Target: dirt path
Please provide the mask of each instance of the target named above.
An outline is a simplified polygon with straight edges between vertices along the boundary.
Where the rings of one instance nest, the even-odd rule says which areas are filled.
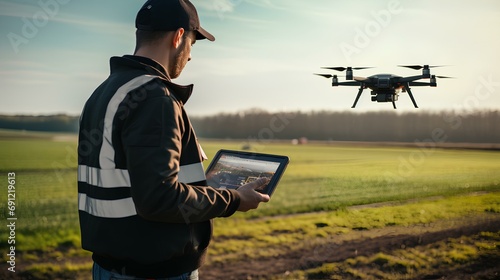
[[[413,248],[464,236],[472,236],[482,232],[500,232],[500,213],[487,213],[481,215],[426,224],[407,226],[394,226],[377,229],[352,231],[346,234],[317,238],[303,243],[298,249],[286,251],[277,256],[257,259],[253,258],[222,263],[208,263],[200,269],[200,280],[207,280],[236,279],[240,280],[257,279],[269,279],[274,276],[280,276],[284,279],[295,279],[285,275],[296,270],[306,270],[319,267],[325,263],[342,262],[348,259],[363,256],[367,257],[381,252],[389,253],[395,250]],[[428,275],[427,279],[464,279],[466,274],[468,279],[500,279],[500,252],[495,258],[481,259],[479,263],[466,263],[458,268],[441,270],[435,275]],[[26,272],[25,268],[37,262],[23,260],[16,268],[18,272],[14,274],[9,272],[5,269],[0,270],[0,279],[90,279],[90,274],[88,270],[68,272],[47,271],[45,275],[38,277]],[[89,257],[66,257],[62,259],[57,259],[40,253],[40,259],[44,259],[44,263],[80,265],[86,265],[91,261]],[[330,279],[329,276],[314,279]],[[497,252],[500,245],[496,244]],[[0,265],[2,269],[6,265]]]
[[[465,218],[422,225],[416,225],[408,227],[388,227],[380,229],[361,231],[355,231],[348,234],[325,238],[311,242],[312,246],[305,244],[300,250],[290,251],[285,254],[271,258],[250,259],[231,262],[205,265],[200,271],[201,280],[227,279],[267,279],[274,275],[285,275],[289,272],[297,270],[304,270],[318,267],[325,263],[337,262],[358,256],[369,256],[381,252],[388,252],[398,249],[411,248],[417,246],[429,244],[453,238],[472,235],[487,231],[492,232],[500,231],[500,215],[494,214],[477,217]],[[467,267],[468,275],[483,275],[487,269],[489,275],[496,275],[500,277],[500,265],[493,268],[480,265],[474,268]],[[460,279],[460,271],[449,272],[438,275],[434,279],[455,279],[442,277],[458,274],[456,279]]]

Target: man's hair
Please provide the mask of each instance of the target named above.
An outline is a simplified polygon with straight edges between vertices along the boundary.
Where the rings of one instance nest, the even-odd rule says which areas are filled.
[[[140,29],[136,30],[136,47],[135,51],[138,52],[136,51],[142,47],[142,46],[147,45],[154,43],[158,41],[165,36],[166,36],[169,31],[153,31],[139,30]]]
[[[174,32],[172,31],[149,31],[137,29],[136,32],[136,47],[135,52],[143,46],[146,45],[153,44],[158,41],[165,37],[169,32]],[[190,31],[188,31],[183,34],[183,38],[186,38]]]

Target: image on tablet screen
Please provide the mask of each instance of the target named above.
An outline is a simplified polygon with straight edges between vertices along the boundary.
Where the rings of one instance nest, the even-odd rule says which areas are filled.
[[[272,178],[279,166],[278,162],[265,161],[229,155],[222,155],[211,171],[207,175],[207,182],[209,186],[219,188],[236,189],[245,184],[263,177],[270,179]]]

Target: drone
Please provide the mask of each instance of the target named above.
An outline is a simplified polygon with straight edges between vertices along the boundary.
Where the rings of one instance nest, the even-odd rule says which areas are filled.
[[[338,75],[324,74],[314,74],[327,78],[332,78],[332,87],[343,86],[359,86],[359,90],[354,103],[351,108],[355,108],[358,101],[364,89],[371,88],[371,100],[374,102],[392,102],[394,109],[396,109],[396,105],[395,103],[398,99],[400,91],[407,92],[415,108],[418,108],[417,104],[414,98],[410,87],[421,86],[437,87],[437,78],[451,78],[451,77],[431,75],[430,68],[443,67],[441,66],[417,65],[398,65],[398,67],[403,67],[418,70],[422,69],[422,75],[403,77],[391,74],[379,74],[366,77],[359,77],[353,76],[353,70],[360,70],[374,68],[372,67],[322,67],[322,69],[328,69],[342,72],[346,71],[346,82],[338,82]],[[420,79],[430,79],[429,82],[419,82]]]

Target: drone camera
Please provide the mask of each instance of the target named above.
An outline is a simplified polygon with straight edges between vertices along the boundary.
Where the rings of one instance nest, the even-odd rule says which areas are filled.
[[[388,94],[378,93],[380,94],[375,93],[375,96],[372,90],[372,95],[371,100],[374,102],[393,102],[398,100],[398,95]]]

